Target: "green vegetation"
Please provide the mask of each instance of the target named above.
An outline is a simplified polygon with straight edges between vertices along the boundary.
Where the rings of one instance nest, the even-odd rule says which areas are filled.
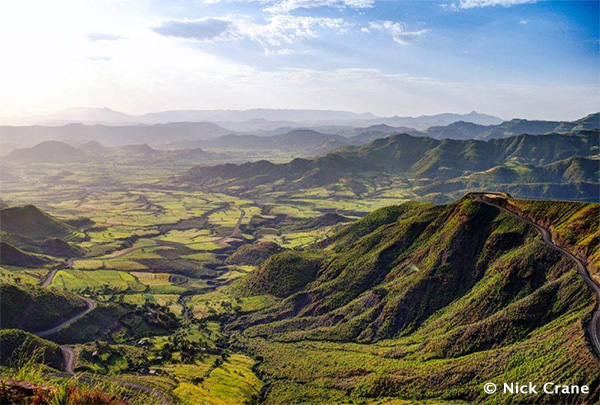
[[[23,365],[19,363],[25,358],[28,359],[34,357],[39,356],[40,362],[48,365],[56,369],[63,369],[65,365],[63,355],[60,348],[57,344],[41,338],[19,329],[7,329],[3,326],[0,330],[0,365],[10,367],[19,367]]]
[[[249,265],[255,266],[260,264],[274,254],[282,251],[281,247],[275,243],[269,242],[260,242],[250,245],[243,245],[236,250],[227,260],[227,262],[232,264]]]
[[[164,402],[169,397],[160,398],[142,391],[128,388],[123,382],[93,378],[84,379],[70,378],[65,378],[48,373],[51,369],[42,364],[48,350],[61,350],[47,341],[33,350],[27,350],[32,346],[30,343],[40,339],[28,336],[17,335],[23,332],[7,331],[0,331],[0,337],[8,343],[17,338],[26,343],[21,348],[12,352],[19,354],[7,367],[3,367],[0,371],[0,396],[5,403],[62,404],[74,404],[115,405],[119,404],[146,405],[157,405]],[[6,340],[7,335],[12,335]]]
[[[204,403],[211,404],[236,404],[259,396],[263,383],[253,374],[252,369],[254,361],[246,356],[237,354],[227,357],[220,365],[220,366],[209,371],[205,377],[199,377],[203,380],[198,384],[193,384],[186,382],[181,382],[179,386],[174,390],[174,394],[185,403],[195,404],[200,397]],[[193,380],[193,374],[187,370],[182,374],[189,378],[191,375]]]
[[[486,188],[490,191],[506,190],[517,195],[556,198],[566,196],[595,202],[598,198],[598,129],[533,136],[519,133],[511,137],[485,141],[475,140],[435,139],[404,134],[397,134],[375,140],[365,145],[344,147],[330,154],[312,159],[295,159],[290,162],[277,165],[266,161],[261,161],[239,165],[201,166],[193,168],[186,174],[185,180],[216,190],[227,190],[238,195],[258,197],[273,191],[287,193],[302,190],[342,190],[337,196],[344,197],[367,194],[374,183],[381,186],[399,179],[405,184],[404,189],[433,201],[445,201],[464,194],[474,188]]]
[[[287,251],[271,257],[258,270],[251,272],[240,287],[240,291],[252,295],[257,295],[268,294],[280,297],[286,297],[304,287],[314,279],[319,269],[321,262],[318,257],[309,253]]]
[[[549,228],[558,242],[585,259],[592,276],[600,282],[600,226],[600,205],[574,202],[556,202],[525,200],[515,200],[511,199],[509,203],[517,212],[521,212],[524,216],[544,225]]]
[[[50,260],[43,256],[31,253],[27,253],[0,240],[0,264],[21,267],[38,267],[47,264]]]
[[[536,382],[558,380],[590,385],[590,392],[597,389],[598,374],[597,361],[586,339],[581,321],[588,318],[595,305],[594,298],[570,261],[542,243],[534,230],[500,211],[466,198],[454,204],[439,206],[413,204],[375,212],[304,254],[321,264],[307,281],[286,289],[286,272],[298,273],[297,280],[307,280],[305,261],[286,252],[272,257],[248,276],[240,291],[247,293],[262,293],[272,281],[285,298],[279,303],[239,318],[230,327],[244,331],[237,342],[263,361],[258,369],[272,384],[266,398],[266,403],[278,403],[281,394],[287,401],[334,402],[345,394],[358,399],[396,397],[415,400],[439,399],[487,402],[496,400],[483,393],[480,385],[487,381],[511,381],[522,378]],[[447,379],[448,374],[461,381],[458,385]],[[548,402],[547,397],[537,395],[535,401]],[[252,282],[261,278],[268,279],[269,284]],[[524,397],[518,399],[529,401],[534,397]]]
[[[61,289],[69,291],[100,290],[106,292],[110,291],[114,292],[125,291],[138,292],[145,291],[147,287],[136,279],[132,274],[122,271],[100,270],[91,271],[75,270],[62,270],[57,273],[52,282],[52,286]]]
[[[570,261],[540,242],[536,232],[510,217],[467,197],[448,205],[405,201],[419,199],[441,202],[478,187],[498,186],[523,195],[564,195],[588,199],[597,183],[595,135],[589,134],[551,134],[544,137],[521,136],[484,142],[443,140],[394,135],[313,159],[297,159],[281,164],[265,162],[188,169],[194,158],[168,163],[183,152],[159,151],[145,144],[107,152],[108,160],[72,161],[67,165],[46,162],[15,166],[22,181],[3,182],[0,286],[3,360],[29,354],[36,362],[4,364],[0,378],[52,386],[45,398],[55,397],[63,387],[92,392],[103,403],[92,386],[97,385],[108,395],[134,403],[161,403],[165,397],[181,403],[491,403],[498,398],[484,396],[481,386],[485,381],[556,381],[589,385],[597,393],[600,374],[583,330],[595,303]],[[558,240],[594,265],[598,261],[597,204],[510,200],[524,214],[551,227]],[[94,300],[95,309],[42,340],[26,332],[49,328],[86,308],[83,298]],[[67,345],[75,352],[74,371],[87,380],[59,379],[49,367],[64,370],[64,358],[57,344]],[[514,401],[544,403],[547,397],[518,395]],[[103,146],[85,145],[86,153],[103,154]],[[558,403],[582,402],[580,397],[558,397]],[[27,352],[16,346],[19,339],[31,343]],[[125,383],[142,385],[142,392],[125,387]],[[32,353],[42,350],[46,366]],[[48,287],[34,287],[52,276]],[[283,162],[288,155],[278,154],[275,160]],[[6,216],[16,218],[5,227]]]
[[[50,237],[54,237],[70,239],[77,235],[76,229],[65,223],[43,212],[33,205],[28,205],[21,207],[10,207],[0,210],[0,219],[2,222],[2,231],[12,234],[32,239],[45,239]]]
[[[1,284],[0,289],[0,319],[2,328],[17,328],[32,332],[37,332],[45,330],[62,322],[85,309],[86,305],[82,299],[72,294],[45,289],[35,286],[27,285]]]

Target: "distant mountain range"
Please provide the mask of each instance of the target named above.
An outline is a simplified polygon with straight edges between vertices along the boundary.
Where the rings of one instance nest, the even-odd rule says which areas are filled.
[[[253,131],[270,130],[287,126],[293,127],[323,125],[337,125],[366,126],[380,124],[385,124],[395,126],[405,126],[418,129],[425,129],[432,126],[446,125],[460,120],[485,125],[502,123],[502,119],[489,115],[472,112],[468,114],[457,114],[447,113],[429,116],[409,117],[379,117],[370,113],[356,113],[344,111],[322,110],[274,109],[226,110],[180,110],[166,111],[135,116],[126,114],[106,108],[69,108],[56,113],[42,116],[5,118],[3,124],[14,125],[49,125],[54,126],[75,123],[112,125],[165,124],[177,122],[209,122],[221,124],[231,130],[246,132]]]
[[[126,145],[119,148],[109,148],[96,141],[91,141],[76,148],[66,143],[58,141],[45,141],[30,148],[16,149],[4,157],[5,162],[9,164],[38,163],[68,163],[88,161],[100,161],[138,163],[151,163],[155,164],[166,163],[212,161],[219,159],[226,159],[228,155],[205,151],[199,148],[174,150],[157,150],[146,144],[138,144]],[[2,181],[17,181],[17,178],[6,178],[2,177]]]
[[[184,178],[188,181],[208,187],[255,191],[257,186],[266,186],[268,190],[296,190],[315,187],[331,186],[343,179],[352,179],[355,183],[361,175],[374,174],[378,176],[397,175],[411,182],[415,188],[425,194],[432,194],[459,190],[463,191],[467,184],[459,182],[476,175],[479,180],[494,185],[507,184],[514,186],[520,181],[546,185],[546,190],[540,187],[542,195],[552,194],[551,183],[578,185],[571,198],[598,198],[598,160],[592,160],[600,153],[598,142],[600,132],[596,130],[586,131],[576,133],[537,135],[522,135],[486,141],[468,140],[437,139],[401,134],[375,140],[363,146],[347,146],[334,153],[313,159],[295,159],[285,164],[275,164],[265,161],[235,165],[230,164],[217,166],[192,168]],[[508,174],[503,178],[497,178],[500,167]],[[529,176],[525,175],[527,171],[537,174]],[[453,190],[450,185],[458,182]],[[507,171],[513,171],[512,177]]]
[[[496,125],[485,126],[461,121],[442,127],[434,127],[421,131],[405,127],[395,127],[384,124],[335,131],[335,128],[324,128],[319,132],[313,129],[294,129],[269,136],[245,135],[228,135],[209,140],[187,141],[172,142],[168,147],[196,147],[222,149],[268,150],[293,151],[304,151],[312,154],[325,153],[334,150],[343,145],[362,145],[376,139],[383,138],[393,134],[407,133],[416,136],[430,137],[437,139],[454,139],[465,140],[472,139],[485,140],[501,138],[523,134],[537,135],[554,132],[580,131],[588,129],[600,129],[600,114],[593,114],[573,122],[513,120]],[[328,130],[335,133],[327,133]]]
[[[195,141],[189,140],[173,142],[164,146],[168,148],[188,148],[199,147],[211,149],[258,151],[304,152],[308,155],[316,155],[332,151],[346,145],[361,145],[375,139],[387,136],[391,133],[398,133],[398,128],[388,127],[388,130],[372,129],[366,128],[359,135],[347,136],[318,132],[311,129],[293,129],[287,132],[270,136],[246,135],[231,134],[208,140],[199,140]]]
[[[501,138],[525,133],[534,135],[555,132],[577,131],[600,128],[600,114],[596,113],[572,122],[548,121],[531,121],[518,119],[491,125],[483,125],[462,121],[454,122],[445,126],[435,126],[422,131],[405,126],[393,126],[383,123],[366,126],[367,120],[363,120],[361,126],[347,126],[325,125],[297,128],[289,126],[266,131],[259,131],[253,134],[246,132],[237,133],[211,122],[184,122],[150,125],[125,125],[117,126],[77,124],[73,123],[62,126],[34,126],[18,127],[8,126],[0,127],[2,148],[9,151],[22,146],[31,146],[43,141],[54,140],[65,142],[75,145],[96,141],[111,147],[147,143],[155,147],[172,149],[193,148],[202,148],[232,150],[265,151],[274,150],[290,152],[301,152],[299,156],[313,155],[332,151],[343,145],[359,145],[393,134],[406,133],[417,136],[425,136],[437,139],[479,139],[483,140]],[[444,115],[439,119],[458,118],[458,115]],[[243,128],[243,123],[238,124]]]
[[[484,140],[488,139],[503,138],[509,136],[524,134],[537,135],[552,132],[557,132],[578,131],[588,129],[600,129],[600,113],[594,113],[573,122],[553,121],[548,121],[515,119],[495,125],[486,126],[464,121],[460,121],[444,126],[432,127],[423,132],[428,136],[437,139],[480,139]]]
[[[145,125],[122,126],[88,125],[73,123],[62,126],[28,126],[22,127],[6,126],[0,127],[0,132],[2,136],[2,142],[25,143],[33,144],[49,140],[76,143],[84,143],[95,140],[107,146],[121,146],[134,143],[165,143],[170,141],[185,140],[210,139],[231,133],[232,132],[215,124],[204,122],[191,123],[181,122],[182,123],[161,124],[149,126]]]

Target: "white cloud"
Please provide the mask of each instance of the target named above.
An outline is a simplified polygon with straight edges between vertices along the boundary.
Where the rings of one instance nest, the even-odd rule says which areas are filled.
[[[375,0],[283,0],[281,1],[276,1],[264,10],[273,13],[288,13],[291,11],[298,9],[302,9],[322,7],[329,7],[344,8],[348,7],[356,9],[360,9],[373,7]]]
[[[104,33],[89,33],[87,36],[88,39],[93,42],[104,41],[117,41],[123,39],[123,37],[117,35]]]
[[[201,3],[206,4],[215,4],[223,2],[232,3],[246,2],[247,3],[259,3],[269,6],[263,10],[274,14],[288,13],[294,10],[301,9],[305,9],[322,7],[343,8],[348,8],[359,9],[370,8],[374,6],[376,0],[200,0]]]
[[[508,118],[575,119],[598,109],[600,89],[596,82],[578,85],[560,85],[548,80],[541,85],[511,84],[510,78],[497,78],[492,74],[480,83],[465,76],[464,82],[449,82],[404,74],[386,74],[376,70],[361,69],[321,70],[271,68],[266,72],[252,66],[232,63],[195,47],[190,47],[186,41],[159,35],[148,29],[166,18],[150,12],[138,1],[107,0],[83,2],[79,0],[45,2],[21,0],[17,2],[0,2],[0,47],[11,63],[0,64],[0,113],[8,116],[30,111],[52,111],[71,105],[106,107],[137,114],[172,109],[316,108],[367,111],[382,115],[415,115],[454,111],[483,111]],[[327,29],[341,30],[347,22],[316,21],[267,20],[261,23],[241,16],[227,16],[219,18],[231,22],[227,32],[233,30],[240,35],[239,25],[245,25],[247,34],[263,41],[267,53],[296,52],[294,44]],[[91,32],[120,34],[128,40],[90,42],[86,35]],[[397,64],[385,70],[402,69]],[[281,46],[270,45],[274,41]]]
[[[300,17],[284,14],[269,17],[266,24],[256,24],[243,20],[236,22],[236,30],[243,36],[247,37],[260,43],[266,48],[273,47],[277,48],[287,46],[304,40],[318,37],[320,29],[329,29],[340,30],[350,25],[342,19],[335,18],[315,17]]]
[[[458,6],[460,9],[480,8],[494,6],[501,6],[508,7],[516,5],[531,3],[536,3],[538,0],[460,0]]]
[[[106,56],[105,56],[88,56],[83,58],[86,60],[87,60],[95,62],[105,62],[110,61],[114,58]]]
[[[247,39],[261,44],[266,54],[271,55],[287,55],[294,52],[289,48],[292,44],[301,42],[305,40],[318,37],[320,29],[331,29],[341,31],[351,25],[342,19],[334,18],[294,16],[287,14],[279,14],[266,17],[266,23],[261,24],[252,22],[248,16],[238,15],[233,15],[217,18],[209,18],[198,20],[165,21],[158,27],[151,28],[160,35],[208,42],[227,41],[234,41],[242,39]]]
[[[193,20],[167,20],[162,22],[160,26],[153,27],[152,30],[160,35],[181,38],[212,42],[216,41],[229,39],[227,34],[231,34],[230,28],[231,22],[223,19],[211,18],[204,18]]]
[[[405,24],[399,22],[387,21],[376,21],[369,24],[372,29],[382,30],[386,30],[391,32],[394,41],[402,45],[406,45],[417,42],[419,38],[420,38],[430,31],[427,29],[423,29],[415,31],[407,31]]]

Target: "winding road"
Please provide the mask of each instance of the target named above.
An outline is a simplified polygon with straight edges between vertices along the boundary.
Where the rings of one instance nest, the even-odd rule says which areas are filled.
[[[53,279],[58,271],[58,269],[52,269],[48,275],[45,279],[41,284],[42,287],[49,287]]]
[[[165,404],[169,404],[173,402],[171,397],[161,391],[151,387],[136,383],[125,381],[110,379],[108,380],[123,387],[132,390],[152,395],[160,399],[161,403]],[[97,307],[96,302],[89,298],[80,296],[85,302],[87,308],[83,311],[68,319],[52,328],[39,332],[33,334],[42,337],[52,334],[61,330],[86,315]],[[68,376],[75,376],[74,365],[76,355],[74,349],[68,346],[63,345],[59,346],[63,354],[65,365],[65,370]],[[80,381],[89,384],[103,380],[97,377],[82,375],[75,377]],[[58,269],[54,269],[41,285],[45,288],[49,286]],[[68,262],[69,267],[72,266],[72,258]]]
[[[56,326],[52,328],[39,332],[34,333],[38,336],[43,337],[59,331],[60,330],[68,326],[74,322],[81,318],[96,308],[97,305],[95,301],[86,297],[80,297],[85,301],[87,308],[83,311],[68,319]]]
[[[62,352],[64,357],[65,363],[65,368],[67,372],[71,376],[75,374],[74,371],[74,367],[75,353],[73,349],[67,346],[60,346]]]
[[[51,328],[34,334],[40,337],[48,336],[63,329],[86,315],[97,307],[96,302],[89,298],[81,296],[86,304],[86,309],[70,318]],[[125,388],[153,395],[157,397],[165,404],[172,403],[172,398],[163,392],[151,387],[136,383],[111,379],[112,382],[122,386]],[[63,345],[59,346],[63,354],[65,362],[65,370],[69,376],[75,376],[74,365],[76,355],[74,349],[68,346]],[[246,213],[243,209],[236,207],[240,210],[240,215],[234,228],[230,235],[219,238],[217,242],[222,242],[232,238],[241,238],[241,225]],[[54,268],[40,284],[43,288],[48,288],[59,270],[59,268]],[[136,250],[145,248],[149,246],[139,246],[135,247],[131,247],[115,253],[111,258],[117,258]],[[75,378],[88,384],[101,379],[100,378],[81,375]],[[69,258],[66,263],[66,268],[72,268],[77,258]]]
[[[494,207],[529,225],[533,226],[541,235],[544,242],[551,247],[565,255],[576,264],[578,273],[586,283],[594,292],[596,296],[596,304],[592,319],[588,327],[588,335],[593,348],[597,356],[600,357],[600,288],[590,276],[589,272],[584,262],[579,258],[555,243],[550,231],[544,227],[527,219],[512,211],[504,207],[489,200],[485,195],[496,195],[493,193],[473,193],[475,199],[480,202]],[[496,196],[504,198],[501,194]]]

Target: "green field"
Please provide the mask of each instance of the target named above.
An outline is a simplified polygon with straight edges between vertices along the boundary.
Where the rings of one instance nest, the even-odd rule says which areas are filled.
[[[34,204],[56,218],[78,227],[69,242],[78,249],[76,255],[56,257],[49,263],[31,268],[4,266],[0,269],[1,284],[40,284],[53,268],[57,270],[49,291],[65,291],[92,298],[99,306],[49,339],[76,351],[75,372],[154,387],[180,403],[232,404],[260,403],[461,403],[462,398],[486,399],[478,396],[483,379],[532,377],[536,373],[553,378],[572,367],[570,353],[590,370],[581,322],[592,306],[567,263],[535,243],[535,234],[505,217],[494,219],[491,213],[465,201],[453,213],[438,212],[433,204],[401,203],[416,198],[408,180],[390,176],[381,182],[365,177],[358,193],[348,179],[327,187],[282,191],[263,185],[243,195],[225,187],[213,192],[180,181],[181,166],[153,168],[124,165],[108,166],[74,163],[58,182],[46,180],[66,170],[59,165],[33,165],[21,169],[31,181],[3,184],[2,201],[10,205]],[[585,225],[598,211],[574,204],[557,209],[540,202],[519,206],[527,214],[546,213],[542,220],[555,221],[565,241],[597,259],[597,232],[585,231]],[[513,319],[533,313],[541,319],[547,311],[552,315],[532,331],[523,326],[536,321],[526,317],[519,328],[508,328]],[[453,342],[471,335],[479,336],[457,352]],[[585,375],[564,373],[565,382],[584,380]],[[503,371],[493,375],[485,365],[491,362]],[[474,251],[480,252],[463,263],[458,258]],[[569,298],[575,304],[565,309],[558,304]],[[532,274],[525,269],[529,263],[540,263]],[[356,223],[359,218],[381,207],[387,207]],[[511,311],[500,312],[497,307],[502,301]],[[239,233],[232,234],[243,212]],[[466,235],[475,238],[472,246],[465,242]],[[551,266],[546,274],[539,269]]]

